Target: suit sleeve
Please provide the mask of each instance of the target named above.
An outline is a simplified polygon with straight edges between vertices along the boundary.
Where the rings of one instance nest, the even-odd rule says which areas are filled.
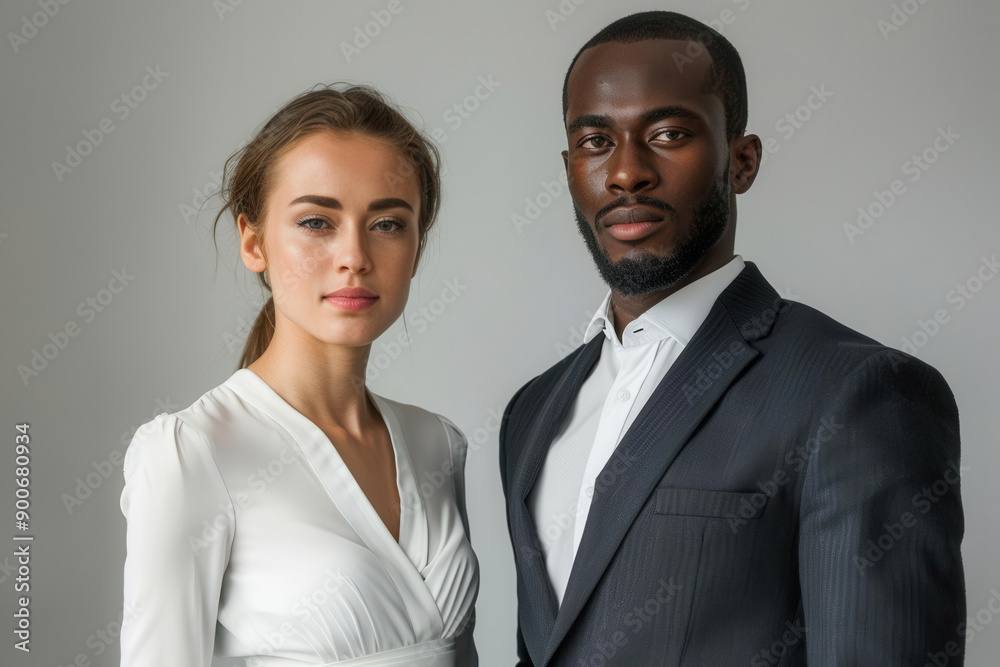
[[[964,652],[965,590],[961,551],[964,523],[960,492],[958,411],[950,389],[937,371],[913,357],[889,350],[870,356],[845,379],[815,431],[802,488],[799,560],[808,665],[923,665],[936,655],[951,667],[962,665]]]
[[[235,529],[235,510],[207,443],[196,429],[172,415],[161,414],[138,429],[127,450],[123,465],[125,484],[119,505],[126,519],[126,558],[124,568],[124,620],[120,633],[122,667],[208,667],[212,660],[220,593]]]
[[[528,382],[517,391],[509,402],[502,417],[499,434],[499,453],[501,478],[505,499],[505,506],[509,506],[508,493],[508,481],[509,475],[508,462],[506,457],[507,447],[507,426],[514,407],[524,391],[532,382]],[[518,661],[515,667],[534,667],[524,641],[518,620],[516,635]],[[516,545],[512,544],[516,554]],[[510,529],[508,512],[508,529]]]

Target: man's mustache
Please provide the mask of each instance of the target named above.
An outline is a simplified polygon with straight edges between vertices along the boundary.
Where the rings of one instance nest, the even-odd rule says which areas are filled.
[[[645,195],[638,194],[631,197],[620,197],[601,209],[595,214],[594,223],[598,233],[602,232],[602,220],[608,213],[617,208],[625,206],[637,206],[635,205],[647,206],[659,209],[667,213],[673,218],[676,214],[676,210],[669,204],[661,200]]]

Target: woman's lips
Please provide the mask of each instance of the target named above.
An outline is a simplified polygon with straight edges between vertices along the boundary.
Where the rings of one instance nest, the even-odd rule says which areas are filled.
[[[351,311],[358,311],[366,309],[372,306],[378,299],[378,297],[371,298],[369,297],[343,297],[330,296],[324,297],[324,301],[340,309]]]
[[[377,301],[379,297],[373,293],[363,288],[357,287],[341,288],[325,296],[324,301],[337,308],[350,311],[358,311],[366,309],[372,306]]]

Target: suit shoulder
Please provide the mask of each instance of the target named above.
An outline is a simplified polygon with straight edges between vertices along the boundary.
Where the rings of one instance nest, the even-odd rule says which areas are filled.
[[[783,313],[776,321],[772,333],[775,343],[810,356],[816,356],[828,360],[831,368],[842,374],[854,371],[883,373],[891,370],[891,375],[901,381],[921,377],[932,383],[948,386],[939,371],[926,362],[900,350],[887,346],[872,338],[853,329],[811,306],[793,301],[783,301]]]
[[[555,382],[563,375],[568,367],[582,351],[586,343],[579,346],[557,362],[522,385],[513,396],[505,410],[505,414],[510,414],[518,409],[524,398],[529,398],[532,402],[539,396],[547,396]]]
[[[800,302],[781,300],[782,317],[778,318],[774,333],[778,334],[787,333],[781,329],[799,333],[798,338],[802,338],[807,343],[813,343],[838,345],[849,344],[860,346],[885,347],[874,339],[853,329],[813,307]]]
[[[799,302],[782,300],[782,316],[778,318],[771,334],[783,345],[816,348],[855,356],[858,361],[867,357],[891,349],[876,340],[844,324],[813,307]]]

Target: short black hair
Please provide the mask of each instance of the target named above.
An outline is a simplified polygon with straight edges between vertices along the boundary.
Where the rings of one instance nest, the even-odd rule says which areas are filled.
[[[583,45],[571,62],[564,79],[562,99],[563,119],[565,124],[568,105],[568,80],[574,66],[582,53],[593,46],[609,42],[628,43],[652,39],[685,40],[697,42],[706,49],[712,59],[710,90],[721,99],[725,112],[727,141],[743,136],[746,129],[748,111],[747,92],[745,73],[739,54],[730,42],[713,28],[687,16],[675,12],[663,11],[647,11],[626,16],[608,25]]]

